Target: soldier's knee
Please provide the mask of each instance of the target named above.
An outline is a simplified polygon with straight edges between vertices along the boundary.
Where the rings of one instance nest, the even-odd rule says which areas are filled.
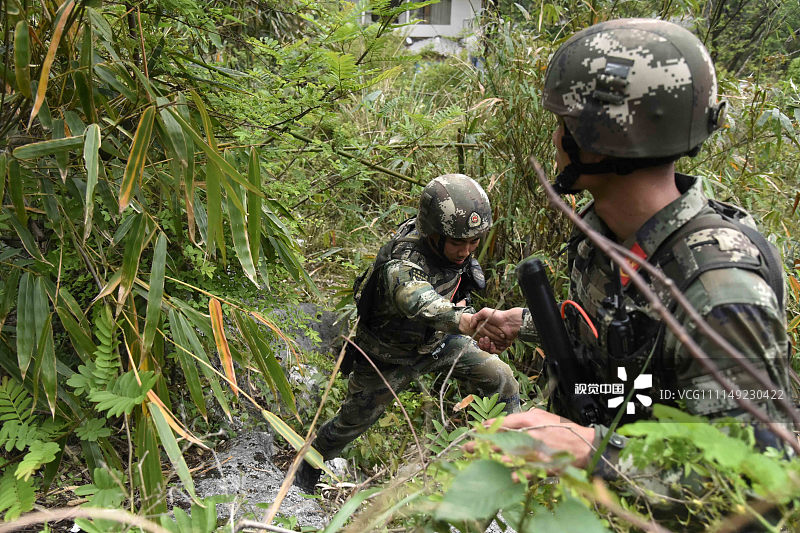
[[[510,398],[519,396],[519,384],[514,376],[511,368],[507,364],[500,362],[500,364],[496,365],[496,392],[499,393],[500,398]]]

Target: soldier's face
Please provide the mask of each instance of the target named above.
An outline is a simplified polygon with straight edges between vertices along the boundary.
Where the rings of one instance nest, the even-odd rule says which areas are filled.
[[[472,254],[480,243],[480,238],[466,239],[454,239],[446,236],[443,252],[446,258],[453,263],[460,264]]]

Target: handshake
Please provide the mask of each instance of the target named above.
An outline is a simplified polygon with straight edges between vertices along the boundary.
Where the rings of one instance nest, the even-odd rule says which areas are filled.
[[[474,314],[463,314],[459,325],[462,333],[469,335],[476,339],[480,348],[485,351],[498,354],[508,348],[518,335],[523,321],[523,310],[520,306],[506,310],[499,310],[491,308],[484,308]]]

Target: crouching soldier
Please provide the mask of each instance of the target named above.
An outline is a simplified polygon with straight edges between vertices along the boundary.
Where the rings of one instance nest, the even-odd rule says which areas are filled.
[[[463,382],[483,397],[498,394],[508,413],[519,412],[519,386],[509,366],[494,355],[480,349],[471,336],[475,332],[470,326],[473,310],[469,305],[470,291],[485,287],[483,272],[472,254],[492,225],[491,207],[486,193],[476,181],[462,174],[447,174],[434,179],[423,189],[417,217],[409,219],[400,226],[394,237],[381,248],[373,265],[357,280],[354,288],[359,318],[355,342],[378,368],[384,380],[358,350],[352,350],[352,373],[349,379],[347,396],[337,415],[321,427],[313,445],[326,460],[336,457],[346,445],[362,434],[381,416],[393,397],[424,373],[443,372]],[[298,470],[294,484],[308,492],[312,492],[320,476],[319,470],[304,462]]]

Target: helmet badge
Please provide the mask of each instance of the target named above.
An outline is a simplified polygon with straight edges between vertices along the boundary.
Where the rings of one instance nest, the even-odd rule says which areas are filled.
[[[476,212],[472,212],[472,213],[469,217],[468,222],[468,226],[471,228],[475,228],[481,225],[482,220],[481,219],[480,215]]]

